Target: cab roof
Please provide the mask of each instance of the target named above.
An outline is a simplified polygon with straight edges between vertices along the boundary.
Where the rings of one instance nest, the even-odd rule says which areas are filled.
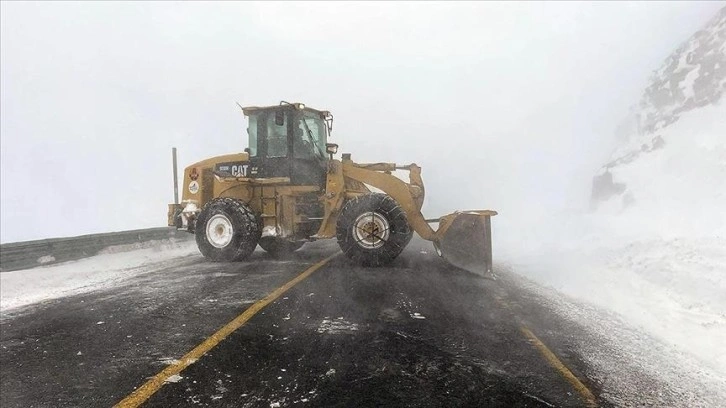
[[[314,109],[309,107],[302,103],[290,103],[285,101],[281,101],[279,105],[263,106],[252,106],[242,107],[243,113],[247,115],[262,111],[267,111],[283,109],[295,109],[302,110],[320,115],[320,116],[324,116],[330,113],[329,111],[321,110]]]

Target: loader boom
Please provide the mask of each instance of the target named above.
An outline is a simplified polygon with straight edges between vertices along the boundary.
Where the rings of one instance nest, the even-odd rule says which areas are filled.
[[[335,226],[338,215],[346,198],[351,198],[365,192],[346,189],[353,181],[379,189],[394,199],[405,211],[408,222],[416,233],[422,238],[433,242],[438,254],[456,266],[478,273],[492,274],[491,216],[497,215],[497,211],[483,210],[459,211],[438,218],[433,221],[439,224],[438,230],[434,230],[421,212],[425,195],[425,191],[421,175],[421,168],[415,164],[400,166],[393,163],[382,163],[360,164],[353,162],[347,154],[342,161],[333,160],[329,162],[326,196],[326,216],[315,238],[332,238],[335,234]],[[409,184],[390,173],[396,170],[409,170]]]

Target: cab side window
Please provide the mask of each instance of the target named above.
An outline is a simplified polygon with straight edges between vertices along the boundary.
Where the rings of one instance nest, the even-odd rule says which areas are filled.
[[[287,133],[289,116],[286,112],[274,112],[267,115],[266,126],[267,152],[266,157],[287,157],[288,153],[288,137]]]
[[[258,150],[258,115],[249,115],[249,121],[247,130],[249,138],[248,139],[248,143],[249,153],[250,157],[256,157]]]
[[[303,119],[301,118],[296,121],[293,127],[293,150],[295,158],[308,159],[315,159],[315,154],[313,146],[308,136],[306,136],[306,130],[304,127]]]

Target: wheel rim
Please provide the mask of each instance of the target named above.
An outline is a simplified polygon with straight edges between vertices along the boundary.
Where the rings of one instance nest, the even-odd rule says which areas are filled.
[[[232,241],[233,233],[233,227],[231,221],[226,215],[220,214],[216,214],[209,219],[206,225],[206,233],[207,239],[211,245],[217,248],[224,248]]]
[[[353,235],[357,243],[362,247],[372,249],[378,248],[384,245],[388,240],[390,236],[390,225],[384,216],[376,212],[367,212],[357,217],[354,223]]]

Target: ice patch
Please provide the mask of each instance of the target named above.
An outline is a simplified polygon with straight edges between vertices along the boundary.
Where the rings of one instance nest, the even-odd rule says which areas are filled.
[[[223,386],[223,382],[222,380],[218,380],[216,381],[217,385],[215,388],[215,390],[221,394],[223,394],[227,392],[228,390],[227,388]]]
[[[165,357],[158,360],[157,359],[158,363],[165,365],[175,365],[180,363],[180,360],[175,359],[170,357]]]
[[[51,255],[44,255],[46,256],[42,256],[37,259],[37,263],[42,264],[50,263],[51,262],[55,261],[55,257]]]
[[[334,320],[327,318],[323,319],[317,330],[318,333],[335,334],[344,334],[353,332],[358,330],[358,324],[352,323],[347,321],[341,317],[337,318],[339,319]]]
[[[413,302],[403,293],[398,292],[402,299],[397,300],[396,304],[408,314],[410,318],[417,319],[426,319],[426,317],[420,313],[414,311],[415,309]]]
[[[215,277],[235,277],[239,275],[236,275],[238,274],[217,272],[210,275],[207,275],[208,278],[208,276]]]
[[[683,81],[678,84],[682,91],[684,96],[686,99],[691,98],[695,95],[693,86],[697,78],[699,77],[700,65],[688,72]]]
[[[170,376],[163,382],[168,383],[177,383],[183,379],[183,377],[178,374],[175,374]]]

